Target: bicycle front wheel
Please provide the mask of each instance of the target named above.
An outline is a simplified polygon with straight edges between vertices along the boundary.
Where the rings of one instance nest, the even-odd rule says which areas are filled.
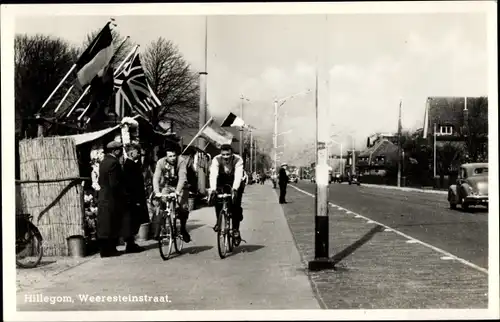
[[[229,235],[229,231],[227,228],[227,223],[226,225],[227,219],[226,214],[224,210],[222,210],[219,215],[220,216],[219,221],[219,230],[217,233],[217,240],[218,252],[221,259],[224,259],[227,255],[228,250],[227,245],[227,236]]]
[[[22,268],[33,268],[37,266],[41,261],[43,255],[42,246],[42,238],[38,231],[33,227],[30,224],[25,234],[20,238],[16,242],[16,265]]]
[[[177,238],[174,238],[174,245],[176,253],[180,254],[183,248],[184,241],[181,233],[180,226],[180,221],[179,219],[175,219],[174,231],[175,235],[173,235]]]
[[[172,252],[176,237],[174,236],[173,226],[170,217],[171,216],[167,216],[162,224],[160,235],[158,243],[159,243],[159,250],[161,258],[165,260],[169,259]]]

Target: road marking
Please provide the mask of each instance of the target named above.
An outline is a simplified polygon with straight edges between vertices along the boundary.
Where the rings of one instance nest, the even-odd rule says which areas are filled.
[[[362,218],[362,216],[356,215],[355,214],[355,218]],[[352,212],[351,213],[352,215]]]
[[[455,258],[448,256],[444,256],[439,259],[443,260],[452,260]]]
[[[377,224],[387,229],[391,230],[395,233],[409,240],[414,240],[426,247],[431,249],[444,255],[443,257],[448,257],[451,259],[457,260],[463,264],[475,269],[483,273],[488,274],[488,270],[484,268],[474,264],[466,260],[456,256],[446,251],[434,246],[414,238],[395,229],[376,221],[371,220],[371,219],[351,211],[351,213],[355,215],[356,219],[360,217]],[[289,185],[298,191],[303,193],[311,197],[315,198],[316,197],[312,194],[293,185]],[[332,203],[328,203],[334,207],[340,207]]]
[[[392,229],[385,228],[384,232],[385,231],[388,232],[392,232]]]
[[[368,224],[376,223],[374,221],[370,220],[368,220],[367,223]]]
[[[407,239],[406,243],[413,244],[414,243],[418,243],[419,241],[412,239],[408,240]]]

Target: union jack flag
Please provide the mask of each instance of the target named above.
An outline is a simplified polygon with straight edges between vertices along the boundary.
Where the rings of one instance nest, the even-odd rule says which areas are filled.
[[[121,109],[124,110],[124,103],[141,115],[147,119],[149,119],[153,110],[160,107],[161,103],[151,88],[145,75],[138,53],[135,53],[133,57],[126,63],[124,65],[120,72],[114,77],[114,87],[116,91],[116,99],[120,101]]]

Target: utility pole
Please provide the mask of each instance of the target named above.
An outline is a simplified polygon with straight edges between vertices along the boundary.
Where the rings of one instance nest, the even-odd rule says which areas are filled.
[[[274,170],[276,173],[277,175],[277,157],[278,141],[277,143],[278,137],[278,102],[277,98],[274,102]]]
[[[328,189],[329,179],[327,145],[329,138],[329,125],[330,121],[328,116],[329,108],[329,76],[327,72],[328,68],[326,61],[327,56],[326,43],[326,39],[323,38],[321,45],[326,47],[321,48],[318,54],[321,58],[318,61],[316,72],[316,165],[316,180],[315,233],[315,256],[314,260],[309,262],[309,270],[314,271],[334,268],[334,264],[329,257],[329,229],[328,206]],[[325,25],[321,28],[323,33],[326,38],[328,15],[325,18]],[[321,77],[317,74],[321,71]],[[321,82],[317,81],[319,77]]]
[[[250,162],[249,167],[251,175],[255,170],[253,168],[253,135],[251,127],[250,130]]]
[[[244,137],[244,130],[242,126],[239,131],[240,131],[240,139],[239,146],[240,154],[242,158],[246,159],[244,155],[244,141],[243,143]],[[240,118],[243,119],[243,109],[244,99],[243,95],[241,95],[240,100],[241,100],[240,105]],[[244,165],[246,162],[246,160],[244,160]]]
[[[402,163],[402,156],[401,149],[402,151],[401,142],[401,135],[402,127],[401,120],[401,116],[402,100],[400,100],[399,108],[398,125],[398,165],[397,182],[397,186],[400,187],[401,185],[401,181]]]
[[[208,28],[208,15],[205,19],[205,43],[204,45],[205,49],[204,56],[204,71],[199,73],[200,98],[199,105],[199,129],[202,130],[207,120],[207,104],[206,100],[207,96],[207,50],[208,46],[207,42]],[[204,167],[198,167],[198,179],[199,193],[204,194],[206,190],[206,175]],[[198,140],[198,146],[203,152],[206,145],[206,143],[204,139],[200,137]]]
[[[436,132],[437,128],[436,123],[434,123],[433,134],[433,139],[434,137],[433,144],[433,172],[434,178],[435,178],[437,174],[436,167],[437,162],[436,147]]]

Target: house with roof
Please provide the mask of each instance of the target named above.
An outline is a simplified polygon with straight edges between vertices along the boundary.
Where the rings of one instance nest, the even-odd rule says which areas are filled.
[[[389,168],[396,166],[399,159],[398,154],[398,146],[393,141],[391,136],[388,138],[382,136],[373,142],[373,144],[363,151],[358,154],[356,165],[362,175],[373,175],[382,176],[386,175]]]
[[[447,143],[452,143],[458,147],[464,148],[469,147],[467,152],[473,161],[482,155],[487,157],[488,123],[488,101],[487,97],[428,97],[424,117],[424,123],[422,132],[422,136],[427,139],[430,146],[434,143],[434,136],[437,146],[443,146]]]

